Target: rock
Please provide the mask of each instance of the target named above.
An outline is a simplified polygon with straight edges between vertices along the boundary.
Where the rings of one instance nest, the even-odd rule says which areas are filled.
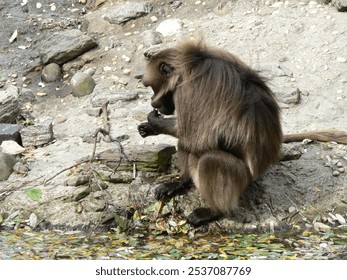
[[[333,0],[331,1],[332,5],[334,5],[336,7],[339,12],[346,12],[347,10],[347,0]]]
[[[25,153],[25,148],[21,147],[18,143],[12,140],[5,140],[7,141],[3,141],[0,147],[1,147],[3,152],[6,153],[13,155],[15,155],[22,154],[24,151]]]
[[[177,1],[173,1],[170,6],[171,6],[172,9],[176,9],[180,7],[182,4],[182,2],[180,1],[175,0]]]
[[[54,137],[53,128],[52,122],[47,121],[40,124],[29,126],[22,129],[20,133],[22,138],[23,146],[25,147],[36,146],[40,146],[46,144],[47,144],[52,141]]]
[[[22,163],[19,160],[13,167],[13,171],[17,173],[17,174],[21,174],[26,176],[29,173],[30,169],[27,165]]]
[[[12,155],[6,153],[0,152],[0,181],[3,181],[8,179],[8,178],[11,174],[13,170],[13,166],[15,165],[16,161],[15,157]]]
[[[174,35],[179,34],[183,32],[183,22],[179,19],[168,19],[160,23],[156,29],[156,31],[163,35],[163,37],[173,36]]]
[[[298,104],[300,101],[300,91],[298,88],[294,88],[285,86],[276,86],[272,87],[272,90],[276,96],[279,102],[287,104]]]
[[[97,46],[97,42],[92,38],[76,28],[71,30],[55,33],[49,38],[43,42],[39,51],[41,61],[45,64],[53,62],[61,65],[68,61],[72,60],[80,55]]]
[[[162,144],[160,145],[146,145],[128,146],[124,148],[124,152],[125,153],[120,153],[119,149],[113,149],[107,150],[98,154],[96,158],[100,160],[105,161],[106,165],[113,169],[116,168],[117,172],[122,171],[133,172],[135,167],[135,171],[154,172],[156,173],[161,172],[166,172],[171,164],[172,155],[176,153],[176,147]],[[124,160],[124,154],[127,156]],[[122,158],[123,160],[117,161]]]
[[[347,62],[347,58],[343,57],[338,57],[336,58],[337,62],[344,63],[346,63]]]
[[[72,78],[70,84],[71,84],[72,92],[73,96],[77,97],[81,97],[92,94],[96,84],[93,78],[88,74],[81,72],[77,72]]]
[[[13,124],[0,124],[0,145],[3,141],[7,140],[11,140],[15,141],[19,144],[23,143],[22,142],[20,135],[21,126]]]
[[[161,43],[163,44],[155,45],[151,46],[145,49],[143,53],[146,59],[149,59],[161,51],[167,48],[173,47],[176,44],[174,43]]]
[[[93,107],[101,107],[107,101],[109,101],[109,104],[113,104],[119,101],[131,101],[135,100],[139,97],[139,93],[137,92],[124,92],[118,91],[120,92],[106,92],[98,94],[92,96],[91,103]]]
[[[15,121],[20,112],[20,107],[18,99],[19,97],[18,93],[18,89],[17,87],[12,85],[7,85],[4,89],[0,89],[0,123],[11,123]]]
[[[132,19],[135,19],[143,16],[151,12],[153,8],[154,7],[150,4],[145,2],[136,2],[132,3],[127,3],[120,6],[116,7],[107,13],[103,16],[104,19],[112,24],[122,24]]]
[[[252,65],[252,69],[258,72],[262,75],[269,78],[277,77],[281,77],[285,76],[292,77],[293,73],[288,69],[283,68],[279,63],[254,63],[256,64]]]
[[[140,40],[143,45],[147,48],[151,46],[161,44],[162,42],[161,34],[160,33],[153,30],[145,30],[140,36]]]
[[[42,80],[47,83],[58,81],[62,78],[62,76],[61,69],[59,65],[55,63],[50,63],[43,68],[41,76]]]

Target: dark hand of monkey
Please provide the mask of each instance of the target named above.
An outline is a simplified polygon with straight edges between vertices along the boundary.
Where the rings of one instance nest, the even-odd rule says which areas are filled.
[[[138,127],[139,134],[144,138],[148,136],[152,136],[160,134],[154,130],[150,124],[150,122],[155,122],[160,116],[159,112],[156,110],[154,110],[150,112],[147,117],[149,122],[145,122],[140,124]]]
[[[155,190],[155,198],[158,200],[166,199],[167,198],[171,198],[177,195],[182,194],[186,191],[192,186],[191,184],[191,180],[184,182],[180,181],[165,183],[159,185]]]
[[[223,214],[214,212],[209,208],[196,208],[187,218],[187,222],[193,226],[195,227],[199,227],[200,226],[219,219],[223,217]]]
[[[149,123],[154,122],[156,122],[160,117],[161,119],[161,116],[158,110],[155,109],[153,110],[147,115],[147,119]]]
[[[145,123],[141,123],[138,127],[139,134],[144,138],[148,136],[158,135],[149,124],[148,122],[143,122]]]

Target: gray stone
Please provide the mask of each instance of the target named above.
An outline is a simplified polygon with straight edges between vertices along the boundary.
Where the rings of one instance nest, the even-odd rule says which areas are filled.
[[[8,178],[11,174],[13,170],[13,168],[16,162],[16,158],[12,155],[6,153],[0,152],[0,181],[3,181],[8,179]]]
[[[147,14],[152,11],[153,8],[151,4],[144,2],[137,2],[133,3],[127,3],[120,6],[116,7],[104,15],[104,19],[112,24],[122,24],[132,19],[135,19],[143,16]]]
[[[0,146],[2,148],[2,152],[7,153],[12,155],[16,155],[24,153],[26,149],[21,146],[16,142],[12,140],[6,140],[5,142],[4,140]]]
[[[42,80],[47,83],[53,82],[61,80],[62,76],[61,69],[59,65],[55,63],[50,63],[43,68],[41,75]]]
[[[171,36],[182,33],[183,31],[183,22],[179,19],[168,19],[160,23],[156,29],[156,31],[163,35],[165,37]]]
[[[0,122],[5,123],[11,123],[15,121],[20,112],[20,107],[18,99],[19,97],[18,92],[18,88],[15,86],[11,85],[7,85],[4,89],[0,89]]]
[[[82,97],[88,95],[92,93],[94,89],[96,84],[93,78],[88,74],[81,72],[77,72],[72,78],[70,84],[71,84],[72,92],[73,96],[78,97]]]
[[[116,149],[110,149],[102,152],[96,155],[96,159],[100,160],[106,163],[106,165],[113,169],[116,168],[117,172],[121,171],[130,172],[134,172],[134,167],[136,171],[149,172],[167,172],[171,165],[172,155],[176,153],[176,147],[163,144],[158,145],[144,145],[128,146],[124,148],[124,152],[125,153],[121,153],[118,148]],[[126,160],[124,160],[124,154],[127,156]],[[123,158],[123,160],[119,159]]]
[[[22,143],[20,135],[21,126],[13,124],[0,124],[0,144],[4,141],[8,140],[12,140],[18,142],[16,143],[21,144]]]
[[[143,32],[140,37],[141,42],[145,47],[149,47],[155,45],[161,44],[162,42],[161,34],[160,33],[153,30],[147,30]]]
[[[182,2],[180,1],[175,0],[177,1],[173,1],[170,6],[171,8],[175,10],[175,9],[179,8],[182,4]]]
[[[278,63],[257,63],[253,65],[252,64],[252,69],[258,72],[262,75],[269,78],[280,77],[289,76],[287,77],[292,77],[293,73],[288,69],[284,68]]]
[[[26,127],[22,129],[20,133],[22,138],[23,145],[24,147],[37,146],[41,146],[47,144],[52,141],[54,137],[53,128],[52,122],[47,121],[40,124],[35,125]]]
[[[113,104],[118,102],[119,101],[131,101],[135,100],[139,97],[139,93],[137,92],[124,92],[118,91],[120,92],[106,92],[98,94],[92,96],[91,103],[93,107],[101,107],[107,101],[109,101],[109,104]]]
[[[97,46],[97,42],[92,38],[81,31],[77,29],[71,30],[55,33],[42,44],[40,50],[39,50],[41,61],[45,64],[53,62],[61,65],[68,61],[72,60],[80,55]]]
[[[300,101],[300,90],[297,88],[290,87],[286,86],[274,86],[272,89],[277,98],[279,102],[287,104],[298,104]]]
[[[347,0],[332,0],[332,5],[334,5],[340,13],[341,12],[347,12]]]

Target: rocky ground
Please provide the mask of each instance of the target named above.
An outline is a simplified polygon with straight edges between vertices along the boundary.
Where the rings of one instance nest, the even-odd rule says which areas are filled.
[[[324,1],[330,4],[304,1],[149,1],[145,3],[133,1],[12,1],[2,0],[0,4],[1,25],[0,58],[0,135],[2,151],[0,159],[0,216],[0,225],[61,225],[69,227],[100,225],[118,215],[133,213],[149,214],[148,205],[153,205],[153,187],[155,179],[163,172],[173,172],[175,164],[174,146],[177,140],[164,136],[141,138],[137,131],[137,125],[145,120],[150,108],[151,91],[139,82],[145,66],[144,52],[149,48],[171,45],[191,37],[203,37],[208,44],[231,51],[266,76],[281,105],[283,128],[286,133],[318,129],[334,128],[347,130],[346,98],[347,70],[347,17],[342,1]],[[323,230],[328,227],[346,224],[347,206],[347,179],[345,172],[347,161],[347,146],[330,143],[305,143],[284,145],[284,160],[276,165],[246,193],[234,218],[222,222],[226,228],[265,228],[296,224]],[[177,206],[187,213],[195,206],[202,203],[194,190],[187,196],[178,198]],[[110,133],[105,136],[98,132],[101,128]]]

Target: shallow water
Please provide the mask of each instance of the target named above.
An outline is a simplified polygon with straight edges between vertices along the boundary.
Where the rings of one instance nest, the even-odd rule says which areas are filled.
[[[88,260],[101,259],[273,259],[347,259],[347,231],[323,233],[304,232],[293,234],[271,234],[267,233],[257,234],[227,234],[191,236],[182,234],[170,236],[165,234],[150,234],[146,235],[137,233],[129,235],[112,232],[55,231],[41,231],[21,230],[0,231],[0,259],[83,259]]]

